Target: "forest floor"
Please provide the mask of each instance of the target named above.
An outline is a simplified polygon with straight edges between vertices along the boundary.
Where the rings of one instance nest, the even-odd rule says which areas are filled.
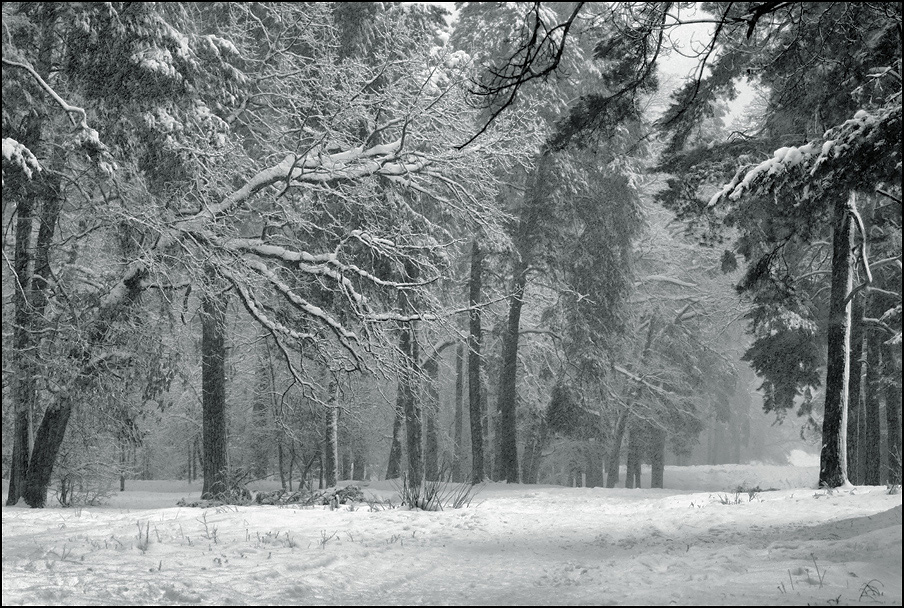
[[[362,503],[331,510],[327,507],[240,506],[201,509],[174,506],[180,498],[198,499],[200,486],[177,481],[127,481],[127,492],[117,493],[102,507],[32,509],[2,507],[2,605],[191,605],[301,604],[368,605],[455,604],[504,605],[522,604],[749,605],[902,604],[902,494],[890,494],[885,487],[853,487],[831,492],[815,489],[816,467],[724,465],[665,468],[666,490],[595,489],[496,484],[485,485],[468,508],[436,512],[414,511]],[[357,482],[367,495],[399,502],[392,482]],[[734,491],[739,486],[769,490],[756,493]]]

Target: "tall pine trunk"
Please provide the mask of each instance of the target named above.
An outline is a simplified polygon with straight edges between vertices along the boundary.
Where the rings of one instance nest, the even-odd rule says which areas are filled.
[[[409,479],[418,484],[424,475],[423,462],[422,433],[422,414],[418,398],[418,371],[417,367],[418,351],[414,322],[409,321],[404,323],[400,338],[400,348],[402,355],[402,368],[399,381],[398,392],[399,406],[404,413],[407,455],[407,474]]]
[[[635,419],[632,424],[629,433],[625,488],[641,488],[641,464],[645,435],[643,431],[643,423]]]
[[[402,468],[402,431],[404,423],[404,411],[399,403],[398,400],[394,409],[394,413],[392,435],[390,452],[385,479],[394,479],[401,476]]]
[[[440,476],[438,456],[439,446],[436,424],[439,408],[438,373],[438,352],[427,360],[424,365],[424,370],[427,377],[427,383],[425,393],[426,397],[423,408],[424,424],[424,466],[425,480],[438,480]]]
[[[865,369],[865,335],[863,319],[864,315],[864,304],[863,297],[859,295],[852,300],[851,353],[851,370],[848,387],[849,410],[847,428],[848,477],[853,484],[862,484],[864,477],[864,464],[863,451],[866,447],[865,438],[863,434],[865,421],[864,410],[864,393],[862,385],[863,373]]]
[[[510,297],[508,320],[503,338],[502,353],[502,362],[498,392],[498,423],[495,430],[497,452],[496,465],[496,479],[518,482],[517,425],[516,413],[517,397],[517,368],[520,327],[520,319],[528,270],[527,261],[524,256],[519,256],[514,266],[512,293]]]
[[[14,252],[15,290],[12,298],[14,309],[15,327],[13,333],[12,372],[10,386],[10,394],[14,412],[14,436],[10,473],[10,480],[7,504],[14,505],[24,493],[27,470],[31,453],[31,443],[32,433],[31,424],[36,397],[34,378],[31,362],[32,340],[32,308],[29,304],[32,280],[31,240],[33,228],[33,202],[30,196],[23,196],[17,203],[16,239]]]
[[[846,438],[848,407],[848,385],[850,370],[850,327],[851,311],[848,299],[852,284],[852,272],[853,220],[850,212],[855,200],[852,192],[848,201],[839,198],[835,203],[833,213],[833,247],[829,319],[827,342],[827,371],[819,482],[819,486],[833,488],[847,484],[847,457]]]
[[[208,267],[206,271],[208,280],[205,293],[202,299],[202,432],[203,453],[202,468],[203,476],[202,499],[212,499],[228,490],[225,367],[225,319],[226,307],[222,296],[214,293],[216,284],[214,268]]]
[[[619,478],[620,452],[624,434],[627,426],[627,422],[630,416],[630,413],[626,408],[620,412],[617,420],[612,442],[607,459],[606,488],[614,488],[618,482]]]
[[[655,427],[649,429],[648,437],[649,441],[648,447],[649,451],[651,468],[651,488],[664,488],[664,472],[666,431],[660,428]],[[735,446],[740,446],[739,436]],[[735,460],[739,461],[739,456],[736,456]]]
[[[885,399],[887,428],[888,484],[901,484],[902,478],[902,442],[901,419],[902,399],[900,359],[896,357],[895,346],[885,343],[883,347],[883,379],[885,383]]]
[[[880,444],[881,446],[881,402],[883,390],[882,383],[882,336],[877,328],[873,328],[866,332],[866,371],[864,385],[865,398],[864,402],[865,422],[865,430],[864,445],[860,452],[864,460],[865,468],[862,483],[866,485],[880,485],[882,476]],[[884,307],[878,297],[870,295],[868,309],[871,317],[876,318],[880,317],[884,311]]]
[[[325,410],[325,435],[323,452],[324,456],[324,482],[326,487],[333,487],[337,485],[339,476],[339,445],[338,431],[339,423],[338,382],[334,374],[327,370],[326,375],[329,376],[327,383],[327,406]]]
[[[469,286],[468,388],[472,457],[471,483],[476,484],[484,480],[485,472],[482,414],[481,351],[482,336],[480,303],[482,287],[482,254],[477,238],[472,241],[472,250]]]
[[[463,372],[464,346],[459,343],[456,349],[454,409],[453,428],[452,480],[457,483],[463,482],[464,478],[463,459],[463,424],[464,420],[463,403],[463,392],[464,376]]]

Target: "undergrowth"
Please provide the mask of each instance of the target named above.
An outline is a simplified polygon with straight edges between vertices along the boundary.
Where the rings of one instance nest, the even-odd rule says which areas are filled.
[[[413,509],[432,511],[439,511],[447,509],[456,509],[468,507],[481,487],[475,486],[466,482],[458,483],[440,480],[427,480],[423,477],[419,483],[412,483],[408,475],[404,474],[401,479],[401,485],[393,484],[400,495],[401,505]]]

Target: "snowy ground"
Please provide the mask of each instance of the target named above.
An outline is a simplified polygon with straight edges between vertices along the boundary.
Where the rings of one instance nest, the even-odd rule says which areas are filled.
[[[396,509],[371,511],[367,504],[337,509],[260,506],[199,509],[173,506],[180,497],[198,498],[199,488],[180,482],[129,482],[130,491],[113,496],[108,506],[78,509],[2,507],[2,604],[64,605],[179,604],[237,605],[248,604],[504,604],[682,604],[687,605],[902,604],[902,495],[889,495],[885,487],[858,487],[830,493],[812,488],[817,475],[816,467],[726,466],[666,467],[667,490],[592,489],[493,484],[483,488],[469,509],[423,512]],[[364,492],[387,498],[395,493],[388,482],[370,482]],[[750,497],[732,490],[739,485],[779,488]],[[148,547],[139,542],[139,527],[150,526]]]

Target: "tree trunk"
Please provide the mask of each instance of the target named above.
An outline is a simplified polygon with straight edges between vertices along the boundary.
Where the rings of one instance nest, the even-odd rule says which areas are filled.
[[[44,508],[47,492],[56,458],[63,440],[73,405],[68,393],[57,397],[56,403],[49,407],[44,414],[36,435],[34,449],[29,464],[25,488],[23,495],[27,504],[34,508]]]
[[[652,470],[651,484],[651,488],[664,488],[665,445],[667,433],[661,428],[656,427],[649,430],[649,444],[650,462]],[[738,440],[737,445],[741,445]]]
[[[851,303],[852,316],[851,333],[851,370],[848,387],[849,409],[847,433],[848,477],[853,484],[862,484],[864,477],[864,464],[863,451],[866,446],[863,434],[864,416],[864,393],[862,385],[863,372],[865,371],[865,336],[863,320],[864,314],[864,302],[862,296],[856,296]]]
[[[422,419],[421,409],[418,400],[418,372],[417,368],[418,352],[414,322],[404,322],[400,339],[400,348],[402,356],[402,369],[399,380],[398,393],[399,405],[404,413],[405,418],[408,478],[413,483],[419,483],[423,476]]]
[[[394,479],[401,477],[402,445],[402,428],[404,424],[404,411],[397,402],[395,409],[393,423],[391,446],[385,479]]]
[[[484,481],[485,473],[482,414],[481,354],[482,331],[481,324],[481,310],[477,307],[480,302],[482,286],[482,263],[483,255],[475,238],[472,242],[472,252],[469,285],[469,291],[468,386],[470,426],[471,434],[472,460],[471,483],[476,484]]]
[[[612,443],[607,460],[606,488],[614,488],[619,479],[620,451],[630,412],[626,409],[621,411],[618,417]]]
[[[225,381],[225,317],[226,309],[223,297],[218,294],[211,293],[215,288],[215,271],[209,266],[206,271],[208,279],[206,287],[209,291],[202,297],[202,398],[203,476],[202,499],[212,499],[228,490],[226,404]]]
[[[602,444],[598,441],[592,440],[587,443],[585,464],[586,472],[586,487],[605,487],[605,481],[603,472],[604,468],[604,460],[602,448]]]
[[[269,383],[266,378],[265,371],[262,366],[257,370],[261,376],[257,391],[253,398],[252,407],[252,433],[250,438],[252,442],[251,449],[254,475],[259,479],[265,478],[269,474],[272,443],[268,436],[272,431],[267,413],[268,407],[264,393],[268,389]]]
[[[286,481],[284,465],[284,456],[282,436],[282,432],[280,429],[277,433],[277,453],[279,473],[281,488],[284,492],[286,489]]]
[[[883,374],[885,386],[885,397],[887,428],[888,476],[888,484],[901,484],[902,476],[902,444],[901,421],[902,396],[901,385],[901,370],[895,352],[895,347],[890,344],[883,344]]]
[[[860,453],[864,456],[865,468],[865,475],[862,482],[866,485],[880,485],[882,476],[880,447],[881,443],[881,415],[880,410],[882,394],[882,336],[876,328],[866,332],[866,372],[864,385],[865,393],[864,407],[865,413],[865,439],[863,448]],[[870,317],[879,318],[885,310],[877,297],[869,297],[869,305]]]
[[[641,488],[641,481],[640,476],[641,470],[642,448],[644,441],[642,427],[643,423],[636,419],[631,426],[629,433],[627,461],[627,468],[625,484],[625,488]]]
[[[325,419],[324,460],[324,482],[326,487],[334,487],[338,484],[339,472],[339,448],[338,431],[339,423],[338,384],[337,380],[333,373],[327,370],[326,374],[329,378],[327,384],[327,406],[325,410]]]
[[[427,376],[426,397],[424,407],[425,429],[425,452],[424,456],[425,480],[439,480],[438,453],[439,449],[436,425],[436,419],[438,414],[439,396],[437,384],[438,380],[438,363],[437,354],[431,356],[425,363],[425,372]]]
[[[847,459],[846,438],[848,406],[848,382],[850,371],[850,303],[846,300],[851,291],[852,277],[851,271],[852,253],[852,217],[850,212],[855,200],[852,192],[848,201],[840,199],[834,205],[832,266],[828,336],[827,371],[819,483],[821,487],[837,488],[847,483]]]
[[[357,481],[362,481],[366,480],[366,461],[362,446],[358,443],[354,449],[352,466],[353,470],[353,479]]]
[[[527,260],[522,256],[517,259],[513,272],[513,284],[506,330],[503,335],[502,356],[502,363],[498,393],[498,424],[496,428],[497,457],[496,461],[497,479],[518,482],[517,427],[516,415],[517,393],[517,368],[520,319],[527,276]]]
[[[32,309],[29,303],[32,280],[31,240],[33,228],[32,201],[31,196],[23,196],[17,203],[16,237],[14,254],[15,288],[12,299],[14,308],[15,327],[13,333],[13,353],[10,395],[14,411],[14,438],[10,472],[10,479],[7,505],[14,505],[24,493],[27,471],[31,454],[29,447],[30,441],[30,414],[33,410],[36,397],[31,361]]]
[[[457,483],[464,481],[463,455],[463,419],[464,415],[463,408],[463,389],[464,379],[463,372],[464,346],[459,343],[456,349],[456,363],[455,404],[453,428],[453,448],[452,471],[452,480]]]

